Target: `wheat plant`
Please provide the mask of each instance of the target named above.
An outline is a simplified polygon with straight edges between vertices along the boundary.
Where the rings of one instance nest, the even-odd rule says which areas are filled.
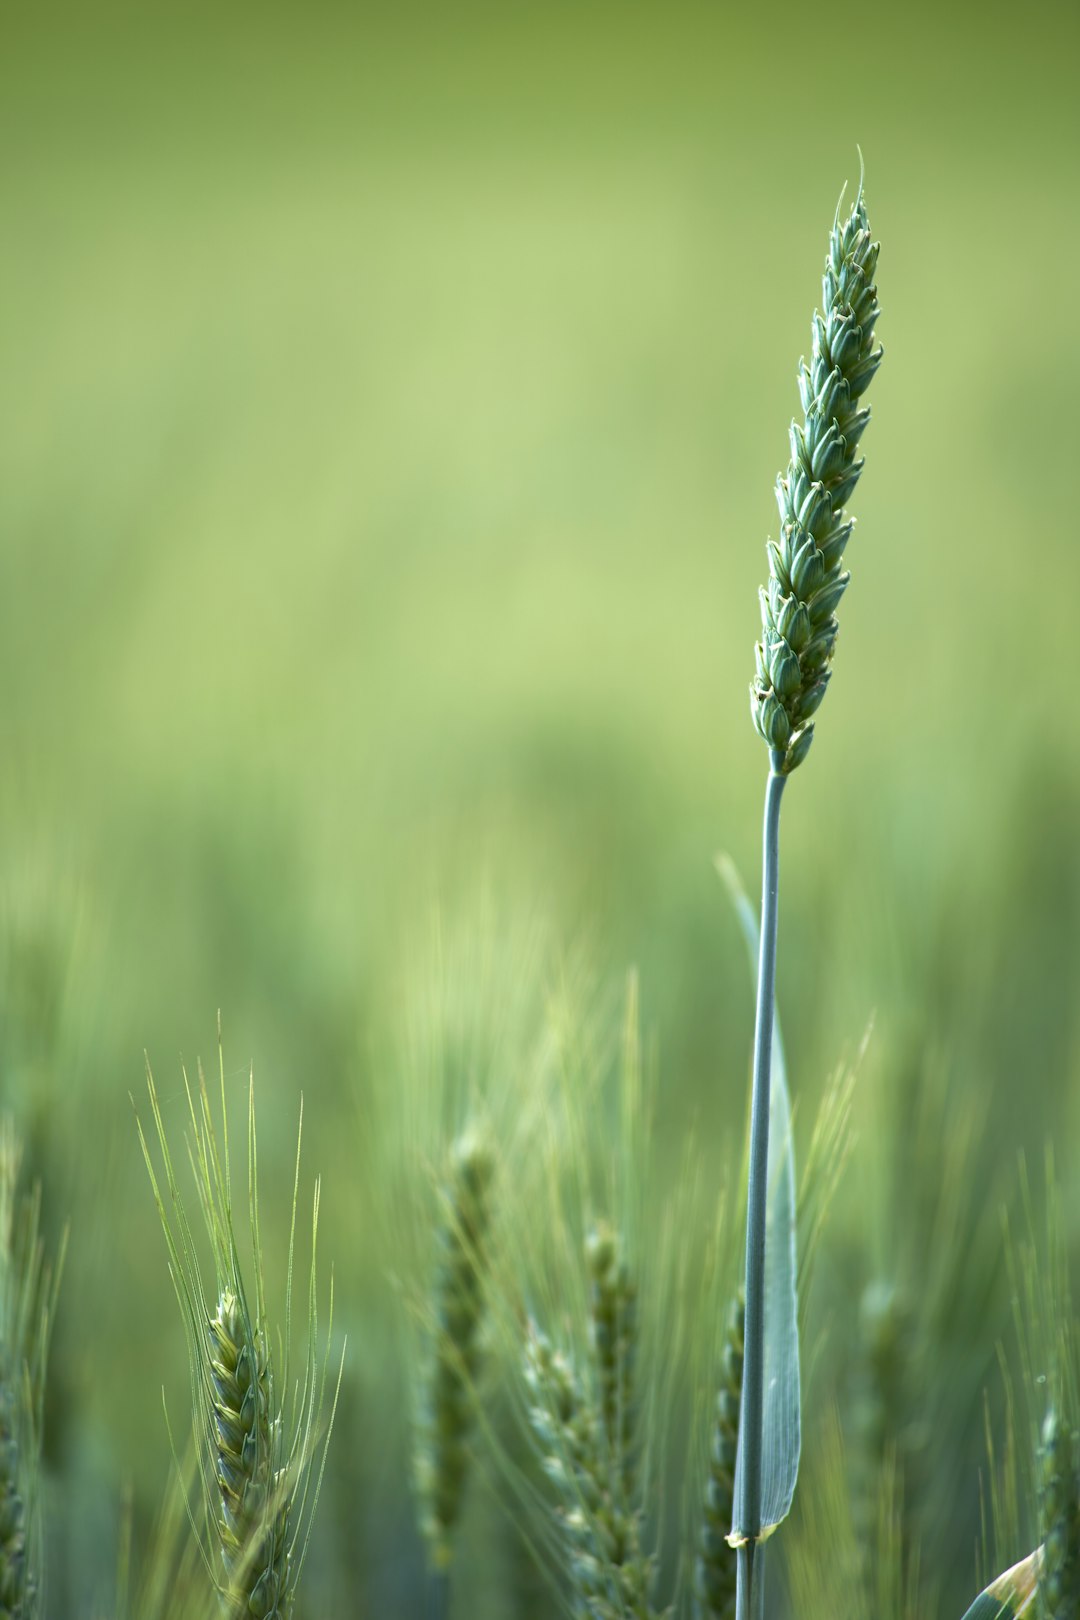
[[[814,317],[811,361],[799,367],[799,389],[805,421],[791,426],[791,462],[776,486],[781,522],[778,542],[768,542],[770,580],[761,593],[762,637],[755,650],[756,676],[750,692],[754,723],[770,749],[763,840],[763,887],[752,1095],[745,1262],[745,1356],[733,1540],[738,1548],[738,1613],[741,1620],[761,1609],[762,1597],[753,1595],[755,1549],[774,1524],[763,1522],[765,1307],[766,1232],[779,885],[779,828],[781,799],[788,777],[805,760],[814,735],[814,718],[827,689],[838,630],[835,611],[850,579],[841,564],[853,526],[844,509],[864,465],[856,451],[870,416],[861,399],[882,358],[873,336],[878,310],[874,276],[879,250],[871,238],[862,185],[847,220],[834,222],[823,276],[823,311]]]
[[[653,1620],[652,1592],[656,1563],[643,1546],[644,1507],[638,1491],[635,1458],[633,1372],[636,1344],[636,1288],[618,1236],[610,1227],[591,1232],[584,1259],[590,1282],[590,1348],[587,1374],[581,1374],[570,1352],[557,1350],[536,1323],[530,1324],[524,1349],[524,1379],[529,1398],[529,1418],[556,1501],[557,1547],[575,1612],[589,1620]]]
[[[12,1122],[5,1116],[0,1122],[0,1620],[31,1620],[39,1612],[43,1566],[40,1514],[42,1442],[45,1386],[50,1339],[64,1248],[55,1266],[48,1261],[40,1228],[40,1189],[25,1193],[19,1189],[20,1148]]]
[[[267,1309],[260,1229],[253,1080],[248,1086],[247,1203],[253,1285],[247,1281],[238,1248],[222,1061],[219,1129],[201,1066],[194,1089],[185,1078],[188,1125],[187,1147],[212,1262],[210,1290],[205,1285],[199,1253],[175,1170],[160,1102],[152,1075],[148,1075],[149,1098],[164,1177],[164,1188],[140,1122],[139,1135],[166,1241],[171,1273],[186,1331],[194,1427],[203,1502],[203,1553],[226,1611],[265,1620],[287,1620],[292,1613],[318,1497],[337,1398],[336,1388],[324,1423],[333,1299],[332,1280],[326,1350],[320,1355],[318,1341],[316,1254],[320,1191],[315,1180],[304,1360],[298,1376],[291,1369],[293,1267],[300,1166],[300,1135],[293,1184],[285,1312],[280,1363],[274,1356]]]

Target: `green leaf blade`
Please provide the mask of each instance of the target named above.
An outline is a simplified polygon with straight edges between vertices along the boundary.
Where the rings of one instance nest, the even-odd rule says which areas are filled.
[[[789,1514],[797,1482],[801,1450],[801,1390],[798,1321],[796,1218],[796,1181],[791,1109],[785,1058],[778,1019],[774,1019],[770,1099],[764,1307],[765,1321],[761,1540],[769,1536]],[[732,862],[725,855],[716,861],[748,950],[752,982],[756,986],[759,943],[759,921]],[[739,1501],[738,1463],[734,1498]]]

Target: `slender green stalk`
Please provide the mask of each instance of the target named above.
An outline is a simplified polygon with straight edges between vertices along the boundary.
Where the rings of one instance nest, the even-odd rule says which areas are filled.
[[[768,1182],[769,1108],[775,997],[779,872],[779,823],[782,794],[786,780],[782,750],[770,750],[771,769],[766,788],[763,846],[763,891],[756,1017],[747,1215],[745,1287],[745,1343],[741,1424],[742,1458],[736,1528],[743,1539],[739,1545],[738,1620],[743,1620],[751,1612],[755,1542],[761,1527],[761,1468],[763,1425],[765,1236]]]

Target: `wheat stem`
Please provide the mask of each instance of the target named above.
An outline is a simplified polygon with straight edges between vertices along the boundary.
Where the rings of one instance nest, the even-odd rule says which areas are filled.
[[[764,1355],[764,1283],[770,1088],[775,996],[779,871],[779,817],[786,776],[782,750],[770,751],[772,768],[767,783],[764,818],[762,915],[758,976],[747,1213],[745,1285],[745,1351],[740,1438],[742,1453],[737,1527],[745,1538],[739,1547],[738,1620],[745,1620],[751,1611],[755,1542],[761,1527],[761,1491]]]

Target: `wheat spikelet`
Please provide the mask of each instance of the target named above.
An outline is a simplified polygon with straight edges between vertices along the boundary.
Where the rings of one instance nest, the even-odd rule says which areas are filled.
[[[279,1440],[280,1419],[271,1416],[268,1357],[243,1303],[229,1288],[222,1292],[207,1331],[213,1424],[214,1466],[218,1492],[218,1534],[231,1602],[256,1616],[278,1615],[289,1586],[288,1514],[280,1500],[284,1479]]]
[[[452,1558],[452,1534],[461,1512],[468,1461],[468,1444],[474,1420],[475,1381],[479,1369],[490,1214],[490,1195],[495,1165],[491,1148],[477,1131],[466,1131],[453,1146],[443,1198],[444,1208],[438,1236],[439,1252],[432,1294],[434,1328],[428,1384],[418,1432],[415,1464],[423,1527],[435,1569],[447,1570]]]
[[[1056,1411],[1050,1410],[1043,1425],[1040,1458],[1040,1527],[1043,1551],[1039,1588],[1041,1605],[1047,1620],[1073,1620],[1080,1611],[1080,1471],[1078,1455],[1080,1439],[1062,1423]]]
[[[656,1560],[643,1550],[643,1513],[636,1457],[634,1376],[637,1356],[638,1304],[636,1280],[627,1259],[622,1234],[608,1223],[599,1223],[586,1234],[584,1245],[588,1353],[577,1366],[571,1353],[556,1349],[535,1324],[529,1323],[523,1366],[529,1421],[540,1452],[542,1467],[556,1493],[554,1532],[560,1566],[567,1577],[576,1613],[591,1620],[614,1620],[615,1616],[652,1620],[651,1594]]]
[[[635,1472],[633,1379],[637,1332],[637,1290],[617,1235],[608,1224],[600,1224],[589,1234],[586,1244],[586,1260],[589,1279],[590,1344],[597,1378],[599,1416],[613,1467],[619,1473],[621,1489],[628,1498],[633,1493]]]
[[[699,1620],[730,1620],[735,1611],[737,1559],[727,1540],[734,1516],[734,1484],[743,1370],[745,1303],[741,1290],[730,1305],[724,1338],[721,1383],[717,1394],[714,1426],[705,1496],[700,1550],[695,1567],[695,1596]]]
[[[866,1576],[873,1570],[874,1538],[883,1475],[902,1462],[908,1449],[905,1433],[906,1371],[913,1355],[911,1314],[899,1289],[881,1277],[867,1286],[860,1301],[858,1342],[850,1425],[852,1432],[851,1460],[853,1520]]]
[[[525,1346],[524,1377],[531,1404],[528,1417],[542,1447],[544,1470],[557,1487],[573,1540],[588,1559],[593,1560],[596,1552],[588,1525],[601,1510],[605,1494],[604,1465],[597,1423],[569,1357],[555,1350],[548,1339],[531,1323]],[[611,1544],[609,1554],[617,1549]]]
[[[22,1490],[20,1449],[17,1439],[17,1394],[5,1378],[0,1389],[0,1620],[12,1620],[29,1612],[29,1603],[34,1591],[34,1581],[27,1571],[25,1510]]]
[[[576,1613],[590,1620],[613,1620],[617,1617],[654,1620],[649,1597],[654,1562],[642,1553],[640,1510],[627,1501],[620,1487],[620,1470],[612,1470],[609,1443],[595,1402],[589,1397],[569,1357],[555,1350],[536,1326],[531,1324],[525,1347],[524,1376],[530,1402],[529,1419],[542,1452],[544,1469],[556,1489],[558,1524]]]
[[[840,566],[853,526],[844,509],[864,465],[856,451],[871,414],[859,401],[881,362],[882,349],[874,346],[874,326],[879,312],[873,278],[880,248],[872,241],[861,188],[847,221],[833,224],[825,267],[822,314],[814,313],[811,363],[801,363],[798,381],[805,422],[790,425],[791,462],[776,484],[781,526],[778,542],[768,542],[770,579],[761,593],[762,637],[756,648],[756,676],[750,690],[754,724],[788,774],[804,760],[813,737],[813,718],[826,691],[837,634],[835,610],[851,577]]]

